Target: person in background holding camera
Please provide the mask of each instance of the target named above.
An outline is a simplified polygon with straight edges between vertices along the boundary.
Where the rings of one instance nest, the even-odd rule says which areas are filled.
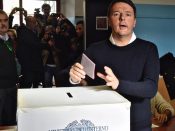
[[[17,31],[17,35],[18,35],[17,39],[17,43],[16,54],[18,59],[21,66],[21,72],[22,78],[20,82],[20,87],[23,88],[32,88],[30,87],[37,88],[41,82],[43,81],[44,72],[43,74],[43,66],[41,52],[41,45],[40,40],[38,36],[38,31],[36,30],[38,25],[36,18],[32,16],[27,16],[26,21],[26,26],[24,25],[20,26]]]
[[[68,76],[68,71],[67,69],[70,65],[70,49],[70,45],[71,39],[76,37],[76,31],[74,25],[61,13],[57,14],[58,18],[57,16],[56,34],[56,47],[60,50],[59,55],[60,64],[60,68],[61,69],[57,70],[57,78],[59,85],[57,86],[69,86],[69,83],[67,82]]]
[[[20,14],[21,12],[25,19],[27,16],[27,11],[23,8],[15,7],[15,9],[14,7],[10,13],[9,18],[9,28],[12,28],[14,16],[13,15],[17,12],[18,12],[19,10]]]
[[[71,62],[69,62],[71,66],[73,64],[77,58],[81,56],[84,50],[84,22],[81,20],[77,22],[76,25],[76,37],[72,38],[70,42],[70,59],[69,61]]]
[[[49,25],[45,27],[45,30],[44,35],[41,41],[42,45],[42,55],[44,67],[44,80],[43,87],[52,87],[53,85],[53,76],[55,80],[55,82],[57,82],[56,79],[57,79],[56,76],[56,71],[60,66],[60,62],[58,56],[58,55],[60,51],[55,45],[56,44],[55,39],[55,28],[51,25]],[[56,83],[55,83],[56,85],[58,84]]]
[[[39,20],[42,20],[42,14],[40,14],[40,8],[35,8],[34,11],[34,17]]]
[[[55,45],[59,48],[61,52],[59,54],[60,58],[61,66],[62,69],[67,67],[69,64],[70,47],[70,42],[73,37],[74,39],[76,35],[76,31],[74,26],[64,15],[60,13],[58,18],[57,18],[56,35],[56,43],[59,43]]]
[[[36,19],[38,23],[38,31],[39,29],[38,35],[40,36],[42,34],[45,27],[45,25],[42,21],[43,16],[42,15],[41,13],[40,15],[40,8],[35,8],[34,11],[34,16]]]
[[[68,37],[66,38],[70,40],[75,37],[76,37],[76,31],[74,25],[70,22],[72,21],[70,21],[61,13],[59,13],[59,15],[57,19],[57,25],[60,26],[61,32],[61,34],[65,36],[66,37]]]
[[[50,17],[51,7],[49,4],[45,3],[44,3],[41,8],[42,8],[42,12],[43,12],[41,21],[44,26],[46,26],[48,22],[47,23],[48,19],[49,15]]]

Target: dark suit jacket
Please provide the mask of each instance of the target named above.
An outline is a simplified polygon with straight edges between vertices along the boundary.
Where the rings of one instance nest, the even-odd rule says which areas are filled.
[[[6,88],[14,88],[17,82],[17,72],[15,58],[14,52],[9,50],[8,47],[5,42],[1,39],[0,40],[0,89],[3,88],[3,89]],[[12,41],[8,40],[9,43]]]
[[[18,36],[17,41],[17,49],[16,49],[18,60],[19,58],[19,62],[21,65],[21,72],[24,73],[28,72],[32,73],[33,71],[34,75],[39,74],[41,73],[42,75],[43,71],[43,66],[41,54],[41,47],[40,40],[36,33],[25,26],[22,26],[18,28],[17,32]]]

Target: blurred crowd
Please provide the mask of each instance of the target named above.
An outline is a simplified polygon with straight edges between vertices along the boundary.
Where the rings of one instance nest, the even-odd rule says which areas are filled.
[[[45,3],[41,7],[43,14],[41,14],[39,9],[35,9],[34,16],[29,16],[24,8],[20,8],[16,7],[12,9],[11,13],[9,15],[9,25],[10,29],[8,31],[8,36],[12,39],[16,57],[17,68],[19,79],[18,84],[19,88],[32,88],[30,87],[37,88],[38,86],[47,87],[51,87],[54,85],[58,87],[61,86],[68,86],[67,77],[68,72],[67,68],[73,64],[75,60],[80,57],[84,49],[84,21],[78,21],[75,26],[61,13],[50,13],[51,9],[50,5]],[[12,26],[13,24],[14,13],[19,12],[24,16],[25,20],[25,24]]]

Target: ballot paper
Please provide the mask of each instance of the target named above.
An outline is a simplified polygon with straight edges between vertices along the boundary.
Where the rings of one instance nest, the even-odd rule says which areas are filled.
[[[160,127],[158,125],[152,124],[152,128]]]
[[[84,70],[89,77],[93,79],[95,78],[95,63],[88,58],[84,53],[82,56],[81,62],[82,66],[83,64]]]

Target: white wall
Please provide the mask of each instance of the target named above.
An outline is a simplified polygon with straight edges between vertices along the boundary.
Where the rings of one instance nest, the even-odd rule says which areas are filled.
[[[74,25],[75,23],[75,16],[84,16],[84,1],[86,0],[62,0],[60,1],[61,7],[61,11]]]
[[[78,16],[83,16],[84,15],[83,10],[84,12],[83,5],[83,1],[85,0],[75,0],[75,15]]]
[[[75,0],[62,0],[60,1],[61,7],[61,13],[62,13],[67,17],[74,17],[75,15]]]

